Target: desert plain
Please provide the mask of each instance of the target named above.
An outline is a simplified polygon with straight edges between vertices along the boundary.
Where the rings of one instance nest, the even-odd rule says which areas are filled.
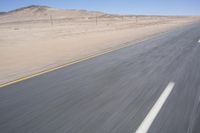
[[[130,15],[123,15],[109,14],[100,12],[81,10],[67,10],[59,9],[43,6],[30,6],[28,7],[22,8],[8,12],[0,13],[0,84],[2,84],[43,71],[54,68],[61,65],[71,63],[75,61],[80,60],[109,51],[130,45],[134,45],[135,43],[154,36],[180,27],[194,22],[200,19],[198,17],[178,16],[152,16]]]

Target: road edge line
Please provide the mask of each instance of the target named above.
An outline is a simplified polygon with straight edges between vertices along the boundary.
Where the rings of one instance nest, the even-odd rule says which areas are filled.
[[[97,53],[93,55],[88,55],[88,57],[87,57],[70,62],[59,65],[55,67],[44,70],[39,71],[29,75],[21,77],[17,79],[3,83],[0,83],[0,88],[2,88],[13,84],[16,83],[32,78],[40,75],[54,71],[62,68],[67,67],[74,64],[91,59],[102,55],[116,51],[130,46],[133,46],[146,41],[150,39],[152,39],[156,37],[163,36],[161,35],[166,34],[178,29],[178,28],[183,27],[186,25],[190,25],[190,23],[182,25],[180,25],[176,27],[175,27],[172,29],[168,30],[153,34],[148,36],[143,39],[138,39],[129,41],[121,44],[121,46],[114,48],[106,49],[103,51],[99,53]]]

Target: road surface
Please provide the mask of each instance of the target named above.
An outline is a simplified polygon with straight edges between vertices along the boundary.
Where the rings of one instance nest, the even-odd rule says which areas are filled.
[[[154,116],[146,132],[151,133],[199,133],[200,115],[200,43],[198,42],[200,38],[200,23],[195,23],[171,31],[155,37],[143,42],[109,53],[51,72],[1,88],[0,91],[0,132],[3,133],[133,133],[139,130],[140,127],[150,113],[153,107],[157,108],[157,115],[153,110]],[[162,106],[159,100],[162,95],[171,82],[171,89],[165,97]]]

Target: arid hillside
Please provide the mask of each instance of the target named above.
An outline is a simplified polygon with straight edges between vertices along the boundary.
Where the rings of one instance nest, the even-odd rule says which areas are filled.
[[[10,22],[26,21],[39,20],[48,20],[52,18],[53,19],[65,19],[70,18],[68,19],[77,18],[82,18],[82,17],[86,18],[100,16],[104,14],[100,12],[94,12],[83,10],[65,10],[53,8],[45,6],[39,6],[33,5],[31,6],[25,7],[10,11],[6,13],[7,12],[4,12],[0,13],[0,21],[1,23]]]

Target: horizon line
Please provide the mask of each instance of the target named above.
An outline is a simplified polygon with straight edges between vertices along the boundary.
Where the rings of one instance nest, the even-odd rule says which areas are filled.
[[[168,17],[166,16],[180,17],[178,16],[183,17],[200,17],[200,15],[191,15],[175,14],[171,15],[173,14],[137,14],[129,13],[131,14],[125,13],[117,13],[106,11],[97,10],[93,10],[82,8],[65,8],[52,6],[46,5],[30,4],[32,5],[23,6],[9,10],[5,11],[1,11],[0,9],[0,13],[8,13],[14,11],[16,11],[20,9],[32,7],[45,7],[52,8],[60,10],[80,10],[80,11],[82,10],[94,12],[99,12],[107,14],[115,15],[128,16],[165,16]]]

